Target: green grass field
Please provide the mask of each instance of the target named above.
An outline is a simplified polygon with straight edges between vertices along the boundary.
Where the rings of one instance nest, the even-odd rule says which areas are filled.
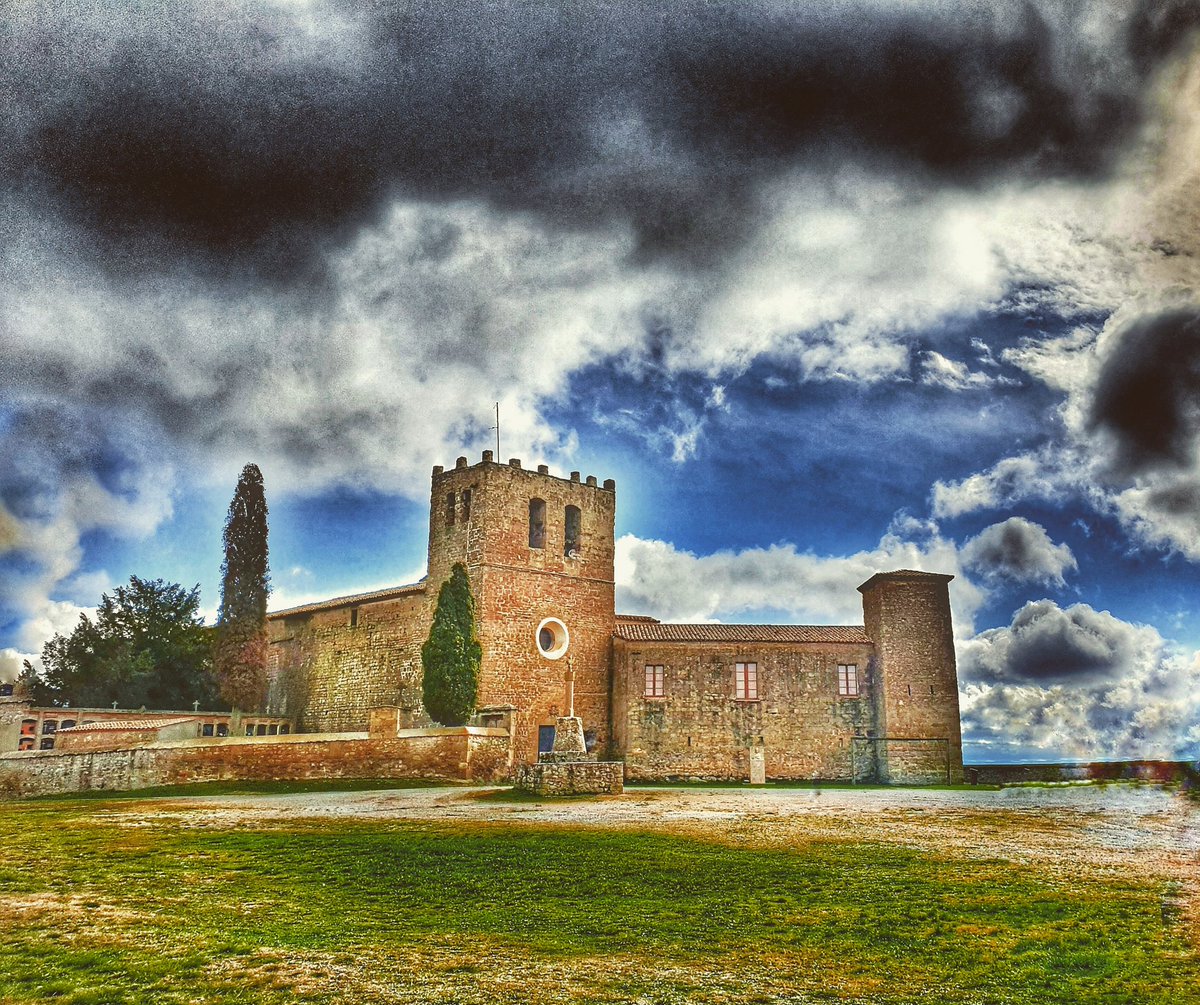
[[[427,1002],[776,1002],[1113,1003],[1179,1005],[1200,1001],[1200,956],[1170,911],[1167,885],[1099,875],[1067,878],[1043,868],[994,860],[950,860],[886,844],[815,841],[786,850],[758,850],[662,834],[525,825],[320,821],[242,828],[151,814],[155,804],[90,800],[12,802],[0,806],[0,1002],[124,1003]]]

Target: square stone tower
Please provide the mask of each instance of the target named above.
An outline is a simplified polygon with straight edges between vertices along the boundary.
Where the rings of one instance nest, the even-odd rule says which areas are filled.
[[[929,758],[930,752],[919,741],[944,741],[945,777],[956,783],[963,779],[962,747],[955,651],[948,585],[954,576],[907,570],[876,574],[858,588],[863,597],[865,631],[876,646],[874,689],[877,735],[886,740],[881,749],[880,773],[884,781],[905,781],[906,760]]]
[[[610,654],[614,627],[615,482],[572,474],[568,479],[551,476],[545,466],[527,471],[516,458],[501,465],[485,450],[482,461],[472,466],[461,456],[453,469],[433,468],[427,581],[431,606],[455,562],[466,566],[475,600],[482,654],[478,706],[514,706],[515,756],[528,764],[536,761],[539,742],[548,743],[558,716],[564,715],[564,680],[568,662],[575,675],[575,709],[600,749],[608,745],[610,733]]]

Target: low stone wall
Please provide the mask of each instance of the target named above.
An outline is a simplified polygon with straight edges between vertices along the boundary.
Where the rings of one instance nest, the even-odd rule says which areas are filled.
[[[541,761],[531,765],[523,765],[518,769],[515,786],[518,790],[527,791],[540,796],[561,796],[581,794],[620,794],[623,790],[623,764],[619,762],[572,761],[568,762]]]
[[[69,753],[55,751],[0,754],[0,795],[17,796],[70,793],[97,789],[129,790],[155,786],[231,780],[287,780],[385,778],[443,778],[447,780],[493,782],[512,777],[511,736],[504,730],[469,726],[405,731],[395,737],[372,737],[365,733],[302,734],[160,742],[129,750]]]
[[[1200,762],[1149,760],[1137,760],[1070,764],[1058,763],[1026,764],[983,764],[966,766],[965,775],[968,782],[980,784],[1014,784],[1046,782],[1138,780],[1166,783],[1176,782],[1188,787],[1200,787]]]

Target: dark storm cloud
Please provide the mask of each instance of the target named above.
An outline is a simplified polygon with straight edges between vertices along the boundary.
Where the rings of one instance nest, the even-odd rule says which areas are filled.
[[[1094,685],[1116,680],[1131,671],[1141,657],[1141,629],[1081,603],[1062,609],[1050,599],[1028,603],[1017,612],[1010,626],[981,633],[964,650],[962,668],[964,680],[992,683],[1000,682],[1048,685],[1068,683]]]
[[[1047,599],[1022,607],[1008,627],[987,631],[964,643],[961,650],[960,678],[966,684],[962,705],[963,737],[995,747],[1009,747],[1042,757],[1196,757],[1200,746],[1200,658],[1164,640],[1153,627],[1129,623],[1080,603],[1064,610]]]
[[[1001,523],[990,526],[965,544],[962,550],[962,558],[965,565],[978,571],[986,577],[1007,579],[1017,582],[1037,582],[1062,585],[1064,572],[1078,567],[1074,557],[1067,545],[1055,545],[1042,526],[1020,517],[1013,517]]]
[[[1116,447],[1116,465],[1126,475],[1164,467],[1183,468],[1189,464],[1200,425],[1200,309],[1190,308],[1137,319],[1125,325],[1114,350],[1105,361],[1094,393],[1089,420],[1091,429],[1104,429],[1113,436]],[[1165,495],[1160,501],[1167,507],[1177,509],[1195,498]]]
[[[850,159],[939,181],[971,183],[1005,174],[1093,176],[1106,170],[1139,121],[1145,78],[1196,21],[1196,4],[1146,5],[1124,32],[1101,44],[1067,15],[1018,3],[976,16],[951,5],[840,5],[831,9],[760,3],[728,6],[586,5],[566,8],[513,5],[313,5],[320,35],[300,30],[304,7],[215,8],[206,3],[160,10],[122,5],[59,21],[43,12],[12,14],[1,39],[10,53],[0,84],[8,112],[0,139],[9,186],[86,231],[107,268],[120,272],[177,262],[228,279],[319,280],[324,251],[345,241],[396,195],[432,199],[474,197],[576,227],[618,219],[634,225],[641,254],[705,257],[738,238],[753,221],[757,185],[793,168]]]

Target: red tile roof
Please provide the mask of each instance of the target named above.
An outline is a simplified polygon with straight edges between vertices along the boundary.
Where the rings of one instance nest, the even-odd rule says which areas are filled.
[[[871,643],[863,626],[750,625],[720,624],[680,624],[619,621],[614,633],[616,637],[631,641],[662,642],[699,642],[722,643],[728,642],[821,643]]]
[[[192,716],[169,718],[138,718],[101,721],[67,727],[58,730],[57,733],[109,730],[141,730],[196,721],[196,717]]]
[[[427,583],[423,580],[418,583],[388,588],[364,593],[333,598],[268,613],[266,618],[273,619],[310,613],[322,610],[346,606],[385,601],[409,594],[424,592]]]
[[[659,619],[648,616],[623,614],[619,613],[615,615],[616,622],[625,622],[660,623]]]

